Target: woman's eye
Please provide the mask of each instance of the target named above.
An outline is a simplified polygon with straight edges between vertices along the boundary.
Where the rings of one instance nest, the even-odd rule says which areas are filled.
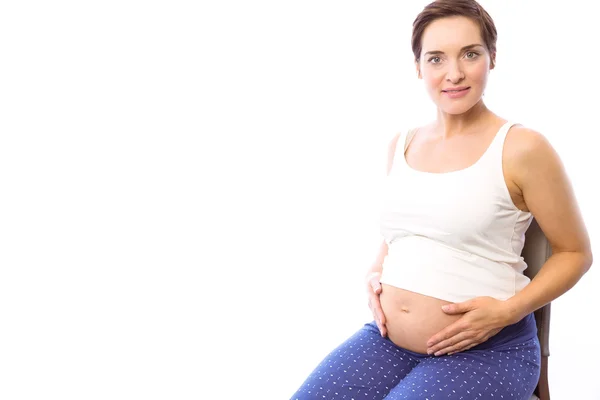
[[[440,62],[441,61],[440,57],[436,57],[438,56],[435,57],[431,57],[429,60],[430,63],[434,63],[435,64]]]
[[[467,58],[468,58],[472,59],[477,57],[478,54],[475,52],[467,52],[466,54]]]

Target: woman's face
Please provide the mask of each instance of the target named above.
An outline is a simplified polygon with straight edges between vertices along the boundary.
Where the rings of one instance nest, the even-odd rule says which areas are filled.
[[[493,60],[496,55],[490,55],[481,37],[479,26],[469,18],[457,16],[443,18],[433,21],[424,31],[422,37],[422,48],[420,60],[416,64],[418,75],[424,81],[429,95],[439,108],[443,111],[450,114],[462,114],[478,103],[482,96],[486,86],[488,74],[493,67]]]

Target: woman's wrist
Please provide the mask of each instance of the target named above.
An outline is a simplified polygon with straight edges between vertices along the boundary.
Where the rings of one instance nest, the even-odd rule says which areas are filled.
[[[369,269],[366,275],[365,276],[366,281],[370,281],[373,277],[379,275],[379,277],[382,273],[382,269],[381,267],[377,268],[374,267],[374,268]]]
[[[521,303],[520,305],[519,299],[514,296],[504,301],[506,308],[505,314],[507,319],[508,325],[514,324],[518,322],[525,317],[528,313],[525,307]]]

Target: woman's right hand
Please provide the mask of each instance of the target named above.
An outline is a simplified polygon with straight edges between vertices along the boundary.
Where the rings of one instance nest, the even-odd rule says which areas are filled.
[[[380,331],[381,336],[384,337],[387,335],[386,322],[385,316],[382,309],[380,302],[379,296],[382,290],[381,285],[379,281],[380,280],[381,272],[372,272],[367,275],[366,281],[367,287],[368,303],[373,315],[375,321]]]

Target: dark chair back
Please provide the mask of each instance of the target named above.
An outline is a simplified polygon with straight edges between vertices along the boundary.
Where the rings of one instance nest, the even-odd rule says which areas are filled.
[[[528,266],[524,273],[532,280],[552,253],[550,244],[534,218],[525,235],[526,237],[522,255]],[[542,357],[540,378],[535,393],[541,400],[549,400],[548,368],[549,346],[550,316],[550,309],[551,305],[550,303],[535,311],[535,317],[538,329],[538,336],[541,347],[541,355]]]

